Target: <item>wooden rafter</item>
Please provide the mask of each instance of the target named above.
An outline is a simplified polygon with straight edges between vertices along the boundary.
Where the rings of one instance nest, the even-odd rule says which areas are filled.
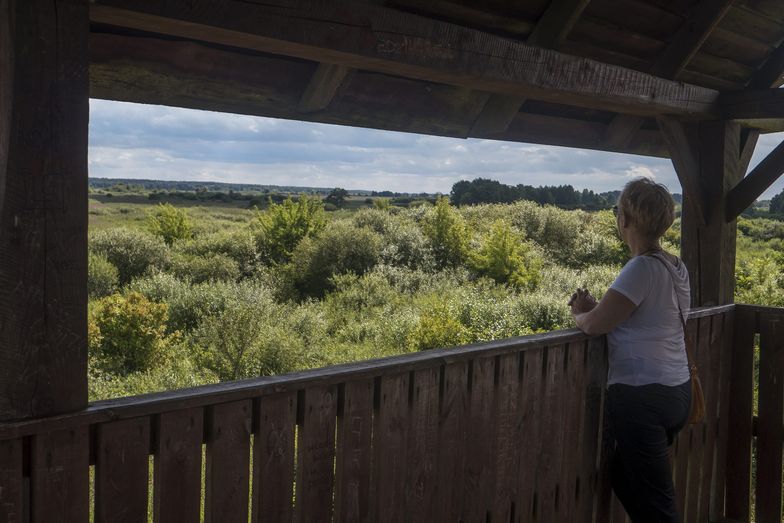
[[[737,120],[754,119],[784,119],[784,89],[774,88],[766,88],[764,89],[749,89],[742,91],[723,94],[720,99],[720,110],[725,118]]]
[[[191,2],[187,0],[139,3],[131,0],[96,0],[91,6],[91,19],[96,22],[311,60],[495,93],[533,98],[578,106],[646,115],[667,114],[705,118],[713,115],[718,92],[711,89],[666,80],[628,69],[574,57],[509,40],[475,30],[434,21],[376,6],[353,4],[350,11],[330,3],[311,1],[280,0],[258,4],[234,0]]]
[[[784,142],[782,142],[728,193],[726,207],[726,221],[731,221],[738,217],[748,207],[784,173]]]
[[[674,79],[683,70],[727,12],[735,0],[703,0],[694,10],[690,18],[686,19],[654,63],[649,72],[657,76],[670,79]],[[646,119],[631,115],[620,114],[613,119],[608,128],[606,138],[610,144],[621,147],[630,141]]]
[[[527,39],[528,44],[551,49],[557,49],[566,38],[591,0],[552,0],[550,4]],[[492,134],[506,131],[525,102],[525,98],[512,96],[492,95],[471,128],[470,135],[483,134]]]
[[[333,99],[341,85],[350,73],[351,69],[344,66],[322,63],[317,68],[310,80],[299,102],[299,109],[304,112],[311,112],[325,109]]]
[[[784,83],[784,42],[779,47],[774,50],[759,70],[754,75],[746,86],[751,89],[761,89],[773,87],[778,87]]]

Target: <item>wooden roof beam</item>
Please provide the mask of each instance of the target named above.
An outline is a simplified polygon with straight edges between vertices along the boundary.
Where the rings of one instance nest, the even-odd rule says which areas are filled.
[[[685,20],[663,51],[657,58],[649,72],[654,75],[665,78],[674,79],[683,70],[730,8],[735,0],[703,0],[694,10],[691,17]],[[618,114],[607,128],[606,139],[610,145],[621,147],[633,139],[634,135],[644,123],[645,119],[635,115]]]
[[[784,173],[784,142],[782,142],[727,194],[725,221],[729,222],[737,218],[747,208]]]
[[[684,117],[709,118],[714,115],[718,91],[688,84],[669,81],[636,71],[558,53],[474,30],[372,5],[352,4],[350,10],[335,4],[310,0],[272,0],[259,4],[236,0],[171,0],[164,2],[125,0],[95,0],[91,5],[91,19],[95,22],[293,57],[501,94],[531,98],[583,107],[645,115],[672,114]]]
[[[778,88],[752,89],[736,92],[725,93],[721,95],[719,109],[725,118],[736,120],[751,120],[755,119],[766,120],[775,120],[784,118],[784,89]]]
[[[310,80],[299,102],[299,110],[303,112],[312,112],[322,110],[326,108],[337,94],[338,90],[349,74],[353,70],[345,66],[322,63],[320,63]]]
[[[591,0],[552,0],[550,4],[527,39],[527,44],[553,49],[557,49],[565,39]],[[482,134],[492,134],[506,131],[519,112],[526,99],[521,97],[498,95],[492,95],[470,130],[469,135]]]
[[[772,52],[763,65],[754,75],[748,83],[746,88],[755,89],[761,89],[774,87],[778,87],[784,83],[784,42]]]

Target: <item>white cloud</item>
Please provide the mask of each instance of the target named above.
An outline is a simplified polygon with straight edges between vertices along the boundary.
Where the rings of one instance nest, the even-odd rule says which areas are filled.
[[[651,176],[678,193],[680,186],[669,160],[630,155],[489,140],[447,138],[182,109],[93,100],[91,104],[90,163],[91,176],[102,177],[217,181],[421,192],[448,192],[456,181],[484,177],[510,184],[549,185],[570,184],[579,189],[587,188],[601,191],[619,189],[633,176]],[[782,135],[768,135],[761,138],[753,162],[757,162],[782,139]],[[765,194],[770,196],[784,187],[783,179]]]

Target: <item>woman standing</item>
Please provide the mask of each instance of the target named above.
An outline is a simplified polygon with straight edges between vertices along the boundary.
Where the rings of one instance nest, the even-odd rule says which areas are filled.
[[[620,235],[633,256],[600,301],[596,301],[587,290],[578,289],[569,302],[578,327],[589,335],[607,334],[609,353],[609,367],[606,415],[615,445],[610,471],[612,487],[633,522],[679,522],[669,461],[668,450],[678,432],[687,422],[691,400],[691,384],[683,330],[683,325],[690,301],[688,270],[678,258],[661,250],[660,239],[674,222],[674,202],[664,186],[644,178],[627,183],[615,209]]]

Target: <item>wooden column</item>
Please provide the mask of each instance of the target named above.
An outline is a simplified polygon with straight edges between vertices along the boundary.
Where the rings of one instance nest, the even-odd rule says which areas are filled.
[[[43,416],[81,409],[87,405],[86,358],[87,145],[88,133],[88,48],[89,18],[87,0],[0,0],[0,421]]]
[[[670,119],[659,119],[658,123],[670,150],[672,161],[683,188],[681,255],[689,270],[691,282],[692,307],[733,303],[735,273],[736,220],[726,221],[726,198],[729,191],[742,179],[756,141],[756,135],[744,130],[736,123],[725,121],[714,121],[684,124]]]

